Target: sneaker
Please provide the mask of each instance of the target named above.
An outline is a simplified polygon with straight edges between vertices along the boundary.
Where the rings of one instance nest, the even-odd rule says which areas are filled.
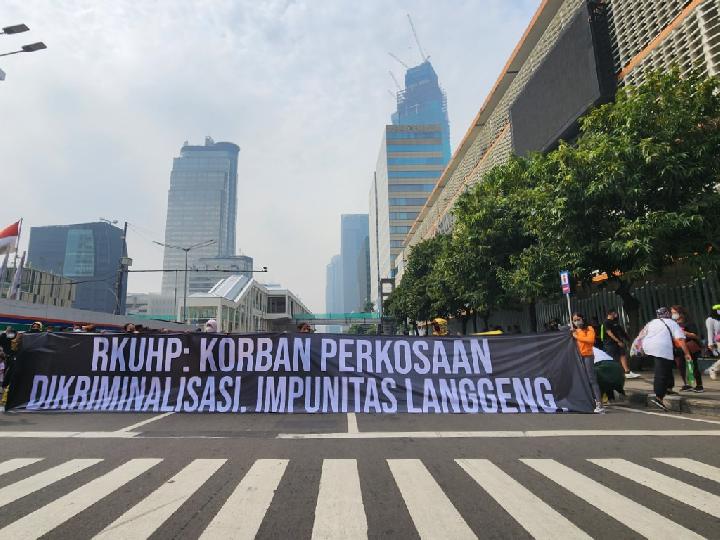
[[[704,388],[701,386],[697,386],[699,387],[695,387],[692,391],[696,393],[702,393],[704,392]]]
[[[593,412],[596,414],[604,414],[606,411],[606,409],[600,405],[597,405]]]
[[[718,373],[716,369],[709,369],[708,372],[709,377],[710,375],[711,380],[717,380],[718,378]]]
[[[625,373],[625,378],[628,379],[634,379],[639,378],[642,376],[639,374],[635,373],[631,371]]]
[[[681,392],[687,391],[691,391],[692,389],[693,388],[689,385],[683,385],[680,389]]]
[[[653,396],[649,401],[651,404],[665,411],[669,410],[668,409],[667,407],[661,399],[655,396]]]

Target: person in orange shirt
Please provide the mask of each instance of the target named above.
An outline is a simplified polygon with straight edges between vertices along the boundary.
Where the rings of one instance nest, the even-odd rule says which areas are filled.
[[[600,414],[604,413],[606,409],[602,408],[601,395],[594,367],[594,356],[593,347],[595,340],[595,332],[591,325],[586,325],[583,315],[577,312],[572,314],[572,334],[576,341],[579,353],[582,359],[582,363],[590,381],[591,388],[596,405],[594,412]]]

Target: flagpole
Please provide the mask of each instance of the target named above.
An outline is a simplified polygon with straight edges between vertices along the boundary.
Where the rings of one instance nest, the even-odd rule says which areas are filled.
[[[15,251],[14,256],[14,266],[17,267],[17,255],[19,248],[20,237],[21,235],[23,218],[20,218],[18,228],[18,235],[16,243]]]

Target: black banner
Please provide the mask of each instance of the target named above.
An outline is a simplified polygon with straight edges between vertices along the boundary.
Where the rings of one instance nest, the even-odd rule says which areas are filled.
[[[543,334],[482,337],[445,338],[287,334],[220,335],[208,334],[95,334],[61,333],[24,335],[6,408],[33,411],[204,412],[355,413],[445,413],[592,412],[594,405],[588,380],[582,369],[574,340],[565,332]]]

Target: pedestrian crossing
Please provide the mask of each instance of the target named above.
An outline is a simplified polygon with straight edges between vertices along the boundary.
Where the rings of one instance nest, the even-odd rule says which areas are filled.
[[[537,539],[579,539],[604,536],[577,517],[588,508],[623,528],[646,538],[689,539],[712,537],[708,529],[720,536],[720,467],[685,457],[649,457],[640,462],[621,458],[574,459],[568,464],[561,459],[525,458],[514,460],[442,458],[442,468],[419,459],[387,459],[361,463],[356,459],[324,459],[313,487],[314,513],[309,536],[313,539],[354,539],[371,537],[377,493],[369,484],[375,475],[384,475],[394,488],[381,493],[397,493],[415,534],[423,539],[448,538],[459,539],[489,536],[496,523],[468,512],[467,499],[493,501],[518,529]],[[292,459],[259,459],[242,465],[233,458],[192,459],[178,466],[162,468],[160,458],[131,458],[116,464],[97,458],[79,458],[57,463],[50,458],[28,457],[0,461],[0,536],[17,540],[36,538],[71,525],[83,515],[103,516],[105,506],[122,502],[121,509],[110,512],[107,522],[97,526],[89,536],[103,540],[161,537],[163,529],[179,515],[197,515],[203,521],[195,536],[203,539],[256,538],[268,520],[279,493],[290,488],[285,480],[302,469],[290,467]],[[238,478],[225,491],[214,489],[224,497],[205,513],[206,501],[199,500],[205,486],[222,478]],[[455,478],[462,477],[466,487],[462,497],[437,476],[449,467]],[[683,507],[683,512],[668,513],[656,510],[664,504]],[[151,486],[135,496],[134,482],[149,482]],[[569,498],[558,504],[557,488]],[[2,518],[4,508],[13,510],[11,519]],[[235,477],[231,473],[239,467],[245,473]],[[67,491],[52,489],[69,484]],[[576,504],[581,511],[567,511]],[[697,518],[705,514],[710,522]],[[38,507],[32,507],[38,494]]]

